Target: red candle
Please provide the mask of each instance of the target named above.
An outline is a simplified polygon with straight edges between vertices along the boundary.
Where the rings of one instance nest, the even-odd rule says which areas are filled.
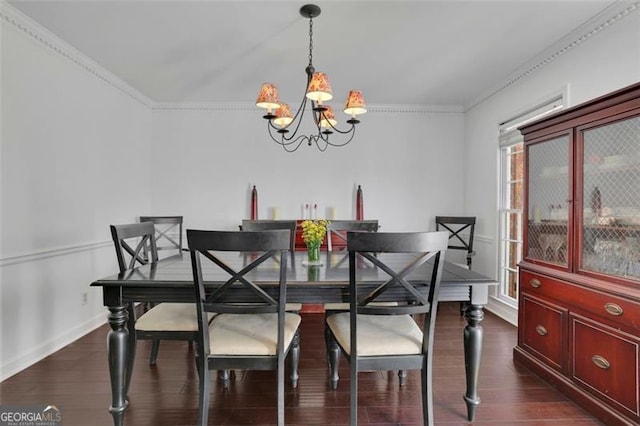
[[[254,184],[251,194],[251,208],[250,219],[253,220],[257,220],[258,218],[258,204],[257,206],[258,200],[258,196],[256,187]]]

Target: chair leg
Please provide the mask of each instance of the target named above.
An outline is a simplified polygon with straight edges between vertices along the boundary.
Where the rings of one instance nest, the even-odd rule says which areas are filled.
[[[421,373],[422,379],[422,395],[423,417],[423,424],[426,426],[431,426],[434,424],[433,403],[432,380],[432,372],[431,363],[428,359],[431,354],[427,354],[425,359]]]
[[[292,388],[297,388],[299,373],[298,373],[300,354],[300,340],[299,329],[295,334],[293,338],[291,350],[291,373],[290,379]]]
[[[284,347],[278,348],[277,373],[277,422],[278,426],[284,426],[285,412],[285,398],[284,394],[285,378],[285,360]],[[282,352],[279,350],[282,349]]]
[[[406,381],[407,374],[406,370],[399,370],[398,372],[399,382],[399,386],[401,387],[405,385]]]
[[[468,303],[466,302],[460,302],[460,316],[464,316],[466,311],[468,307]]]
[[[219,378],[223,385],[223,388],[226,389],[229,387],[230,379],[230,370],[223,370],[219,372]]]
[[[338,374],[339,362],[341,351],[339,346],[333,335],[329,329],[325,327],[325,337],[327,344],[328,357],[330,370],[330,388],[335,391],[337,388],[339,378]]]
[[[209,389],[210,385],[211,371],[206,364],[207,364],[206,360],[199,363],[199,368],[200,372],[199,377],[200,378],[199,382],[198,425],[206,426],[208,421],[209,399]]]
[[[149,364],[153,366],[154,365],[156,365],[158,353],[159,349],[160,339],[153,339],[152,342],[152,346],[150,354]]]
[[[194,360],[197,373],[199,378],[201,377],[200,363],[199,360],[199,353],[197,350],[197,344],[194,346],[196,347],[196,351],[194,351]]]
[[[358,398],[358,375],[357,358],[352,351],[350,362],[350,424],[352,426],[357,426],[357,412],[358,406],[357,402]]]

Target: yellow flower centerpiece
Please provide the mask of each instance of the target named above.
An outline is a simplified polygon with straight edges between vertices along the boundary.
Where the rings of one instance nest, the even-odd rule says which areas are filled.
[[[302,238],[307,248],[308,256],[308,260],[307,264],[312,265],[316,265],[321,264],[320,259],[320,247],[327,232],[327,227],[329,221],[322,219],[318,220],[305,220],[301,223],[302,231]]]

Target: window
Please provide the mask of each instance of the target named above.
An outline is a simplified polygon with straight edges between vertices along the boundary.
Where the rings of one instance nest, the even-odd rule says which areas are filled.
[[[518,288],[517,275],[517,263],[522,259],[522,231],[523,191],[523,142],[500,148],[501,166],[501,203],[499,223],[500,234],[499,247],[500,251],[499,260],[499,272],[500,292],[499,297],[510,304],[516,304]]]
[[[524,170],[522,137],[517,127],[563,108],[563,97],[559,96],[500,125],[499,147],[500,151],[500,178],[499,233],[499,281],[498,298],[510,305],[517,308],[518,283],[517,266],[522,257],[522,242],[523,184]]]

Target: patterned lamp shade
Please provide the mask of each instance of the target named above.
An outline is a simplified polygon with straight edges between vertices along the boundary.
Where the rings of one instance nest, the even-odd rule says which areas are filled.
[[[332,92],[328,77],[325,73],[315,72],[312,76],[312,78],[309,84],[306,95],[306,97],[312,100],[320,103],[333,99]]]
[[[331,107],[330,106],[326,106],[326,110],[320,115],[320,121],[319,123],[320,127],[325,128],[329,128],[332,126],[336,126],[337,122],[335,118],[335,116]]]
[[[256,106],[267,109],[268,112],[279,108],[280,105],[277,87],[273,84],[269,83],[264,83],[261,88],[259,95],[256,102]]]
[[[366,105],[363,97],[362,92],[355,90],[350,90],[344,109],[345,113],[353,117],[357,115],[363,114],[367,112]]]
[[[274,124],[282,128],[287,127],[293,120],[288,103],[282,103],[276,112],[276,118],[273,120]]]

